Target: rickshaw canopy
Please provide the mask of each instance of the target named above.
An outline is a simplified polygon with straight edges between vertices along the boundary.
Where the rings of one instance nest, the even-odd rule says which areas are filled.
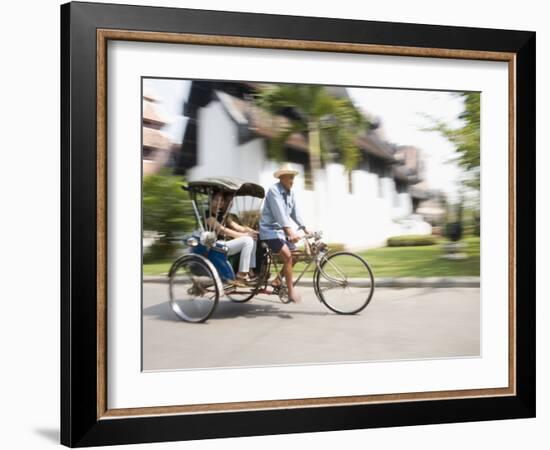
[[[247,182],[241,179],[233,177],[210,177],[190,182],[186,186],[182,186],[182,188],[190,192],[207,194],[213,190],[217,190],[231,193],[235,196],[247,196],[259,198],[264,198],[265,194],[263,187],[254,183]]]

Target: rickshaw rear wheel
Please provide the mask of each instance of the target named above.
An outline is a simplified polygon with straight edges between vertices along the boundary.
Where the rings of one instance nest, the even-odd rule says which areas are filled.
[[[252,299],[256,294],[259,286],[254,286],[240,287],[238,286],[233,289],[230,285],[226,290],[226,294],[229,299],[233,302],[240,303],[244,303]]]
[[[260,270],[257,276],[257,281],[246,287],[238,287],[232,291],[227,289],[225,293],[232,302],[240,303],[244,303],[252,299],[260,290],[262,286],[266,284],[269,277],[269,272],[270,264],[267,255],[261,255],[262,260],[260,264]]]
[[[169,294],[171,307],[175,314],[183,320],[192,323],[200,323],[206,321],[212,314],[217,306],[222,288],[220,279],[211,262],[199,255],[185,255],[174,262],[169,273]]]
[[[252,283],[246,287],[237,287],[233,290],[226,290],[226,294],[229,299],[233,302],[240,303],[244,303],[250,300],[257,294],[261,287],[266,281],[266,274],[263,265],[259,275],[256,282]]]

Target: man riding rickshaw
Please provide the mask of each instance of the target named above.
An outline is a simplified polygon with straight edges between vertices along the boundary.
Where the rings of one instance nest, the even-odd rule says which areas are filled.
[[[260,213],[265,192],[261,186],[231,177],[211,177],[189,183],[182,188],[189,192],[192,209],[197,223],[197,230],[184,240],[188,249],[172,265],[168,274],[169,280],[170,307],[182,320],[189,322],[204,322],[212,315],[221,297],[225,297],[234,302],[247,302],[258,294],[277,295],[283,303],[298,299],[295,287],[312,264],[316,265],[311,279],[316,297],[331,310],[340,314],[354,314],[365,308],[371,299],[374,289],[374,277],[368,264],[358,255],[346,251],[332,252],[321,240],[321,233],[308,233],[305,229],[302,237],[290,236],[294,243],[301,239],[304,245],[303,270],[296,279],[292,279],[292,269],[295,259],[286,260],[280,249],[275,247],[268,232],[259,246],[259,240],[269,223],[270,193],[264,207],[262,221],[259,226]],[[279,223],[284,230],[287,223]],[[284,172],[279,175],[296,175]],[[286,212],[293,215],[292,208]],[[291,184],[284,189],[290,191]],[[271,279],[272,270],[276,278]],[[282,262],[283,268],[277,266]]]

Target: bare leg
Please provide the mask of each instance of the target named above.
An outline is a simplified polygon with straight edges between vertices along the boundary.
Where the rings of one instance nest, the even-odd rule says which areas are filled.
[[[279,254],[283,261],[283,267],[282,272],[285,277],[287,285],[289,298],[297,302],[301,301],[301,297],[297,291],[294,287],[293,282],[293,260],[291,252],[286,244],[284,245],[281,250]]]
[[[273,285],[271,286],[280,286],[280,285],[282,282],[282,278],[284,275],[284,266],[283,266],[274,279],[271,284]],[[296,266],[295,265],[298,261],[298,259],[294,258],[292,260],[292,267]]]

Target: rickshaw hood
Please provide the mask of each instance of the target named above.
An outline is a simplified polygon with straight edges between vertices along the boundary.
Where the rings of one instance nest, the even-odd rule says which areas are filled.
[[[248,182],[239,178],[231,177],[210,177],[190,182],[186,186],[182,187],[186,190],[200,193],[204,193],[213,188],[226,192],[230,192],[237,196],[248,196],[260,198],[264,198],[265,194],[263,187],[257,184]]]

